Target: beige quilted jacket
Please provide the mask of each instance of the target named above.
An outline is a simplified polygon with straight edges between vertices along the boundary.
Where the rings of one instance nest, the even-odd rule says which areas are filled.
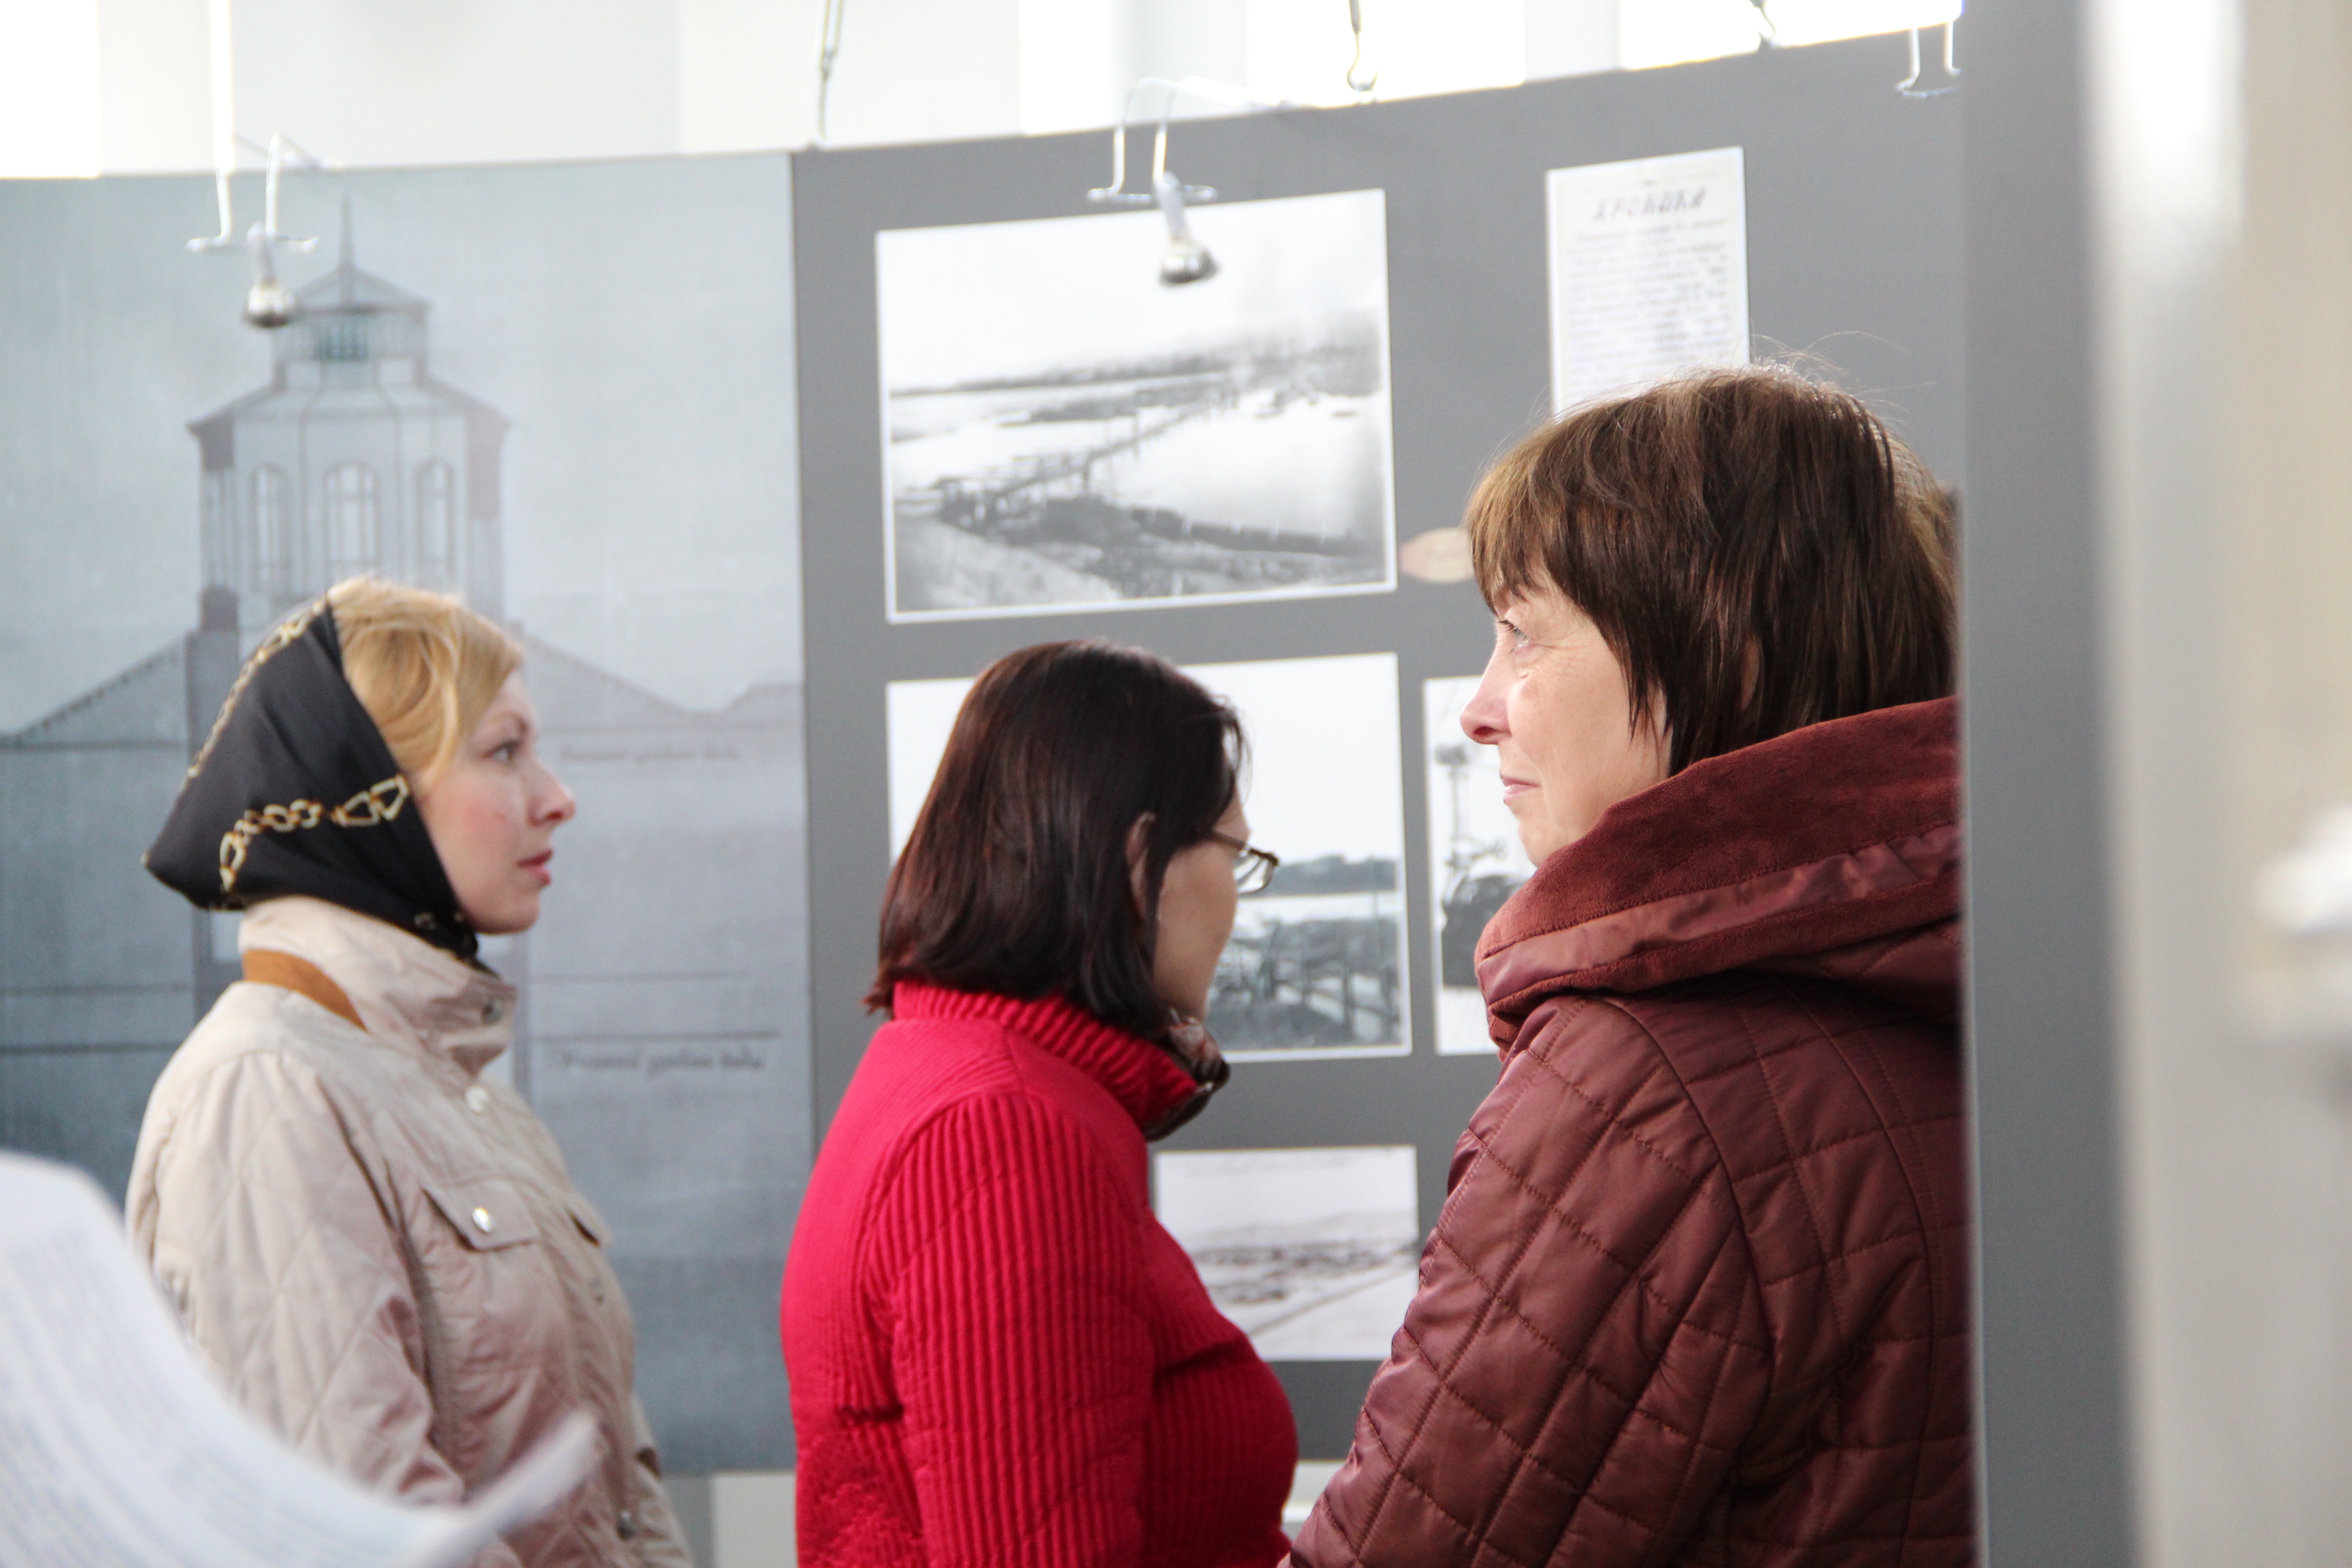
[[[607,1445],[602,1468],[560,1509],[479,1559],[479,1568],[692,1568],[633,1388],[634,1326],[604,1249],[604,1223],[572,1185],[547,1129],[514,1092],[478,1077],[509,1041],[514,988],[393,926],[316,900],[285,897],[247,912],[241,946],[307,959],[344,991],[365,1031],[293,991],[246,982],[232,985],[173,1057],[154,1089],[140,1135],[126,1206],[131,1234],[178,1306],[193,1342],[236,1398],[304,1451],[362,1480],[416,1501],[453,1502],[498,1475],[569,1409],[584,1405],[601,1419]]]

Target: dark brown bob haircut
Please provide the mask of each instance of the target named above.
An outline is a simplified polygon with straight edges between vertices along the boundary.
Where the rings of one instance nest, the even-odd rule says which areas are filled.
[[[1034,646],[1002,658],[980,676],[961,707],[929,795],[887,884],[881,914],[879,966],[866,1005],[886,1011],[901,979],[1024,999],[1064,996],[1103,1021],[1155,1041],[1166,1036],[1170,1013],[1151,981],[1159,892],[1171,858],[1206,838],[1236,796],[1244,756],[1244,732],[1233,710],[1163,658],[1142,650],[1096,639]],[[1146,819],[1144,898],[1139,910],[1130,878],[1128,842],[1132,825]]]
[[[1692,373],[1641,392],[1576,407],[1524,440],[1484,476],[1466,511],[1474,569],[1488,605],[1498,607],[1529,589],[1556,588],[1591,618],[1624,669],[1636,719],[1663,710],[1673,771],[1812,723],[1948,695],[1955,689],[1954,507],[1917,458],[1855,397],[1775,364]]]

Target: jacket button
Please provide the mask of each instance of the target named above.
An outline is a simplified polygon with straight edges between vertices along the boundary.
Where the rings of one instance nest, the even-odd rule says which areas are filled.
[[[478,1115],[487,1113],[490,1104],[490,1095],[486,1088],[478,1084],[468,1089],[464,1098],[465,1103],[471,1111]]]
[[[482,1011],[482,1019],[485,1024],[492,1024],[498,1021],[500,1012],[500,1004],[496,998],[485,1003]]]
[[[634,1539],[638,1532],[638,1526],[633,1513],[627,1510],[622,1510],[616,1517],[616,1532],[621,1539],[625,1541]]]
[[[490,1234],[495,1228],[495,1221],[490,1212],[484,1207],[478,1206],[472,1210],[471,1218],[478,1230],[485,1235]]]

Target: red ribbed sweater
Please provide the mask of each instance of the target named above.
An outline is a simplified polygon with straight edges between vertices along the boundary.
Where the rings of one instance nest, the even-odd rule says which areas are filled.
[[[780,1321],[799,1454],[796,1523],[803,1565],[1022,1564],[1026,1568],[1236,1568],[1274,1563],[1287,1548],[1278,1522],[1296,1460],[1296,1431],[1283,1389],[1240,1331],[1215,1309],[1190,1259],[1151,1215],[1142,1128],[1190,1096],[1193,1082],[1162,1050],[1058,1000],[1022,1002],[901,984],[828,1131],[801,1210],[783,1279]]]

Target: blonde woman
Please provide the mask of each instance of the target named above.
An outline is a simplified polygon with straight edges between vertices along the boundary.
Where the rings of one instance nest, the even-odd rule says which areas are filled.
[[[241,1404],[302,1449],[362,1481],[416,1502],[452,1502],[498,1475],[572,1408],[597,1415],[605,1439],[601,1469],[562,1506],[481,1558],[481,1568],[684,1568],[689,1563],[633,1386],[634,1327],[604,1247],[604,1224],[571,1182],[550,1133],[519,1096],[480,1076],[509,1042],[516,991],[475,958],[478,936],[528,930],[551,878],[552,834],[574,815],[574,800],[544,763],[514,639],[451,597],[354,578],[279,626],[247,661],[146,861],[152,874],[204,909],[241,910],[244,980],[227,990],[174,1056],[152,1092],[136,1152],[126,1217],[200,1351]]]

